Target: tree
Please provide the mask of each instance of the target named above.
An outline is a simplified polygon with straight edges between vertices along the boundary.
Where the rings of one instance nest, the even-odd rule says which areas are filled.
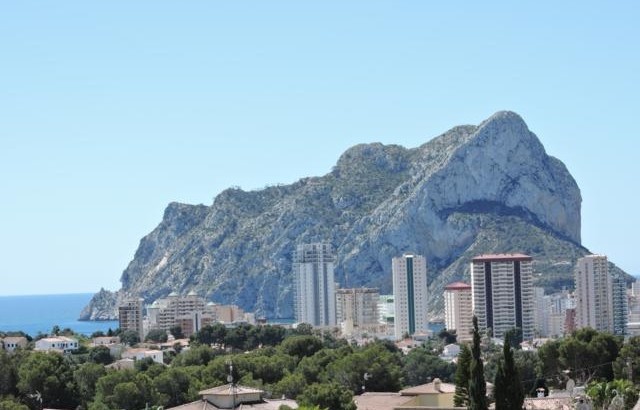
[[[471,376],[470,372],[470,368],[472,356],[471,351],[467,345],[463,344],[457,359],[457,366],[454,381],[455,379],[455,383],[454,406],[459,407],[469,407],[469,381]]]
[[[227,331],[226,327],[220,323],[216,323],[214,324],[205,326],[192,337],[198,343],[207,345],[216,344],[220,345],[224,344]]]
[[[433,379],[438,378],[446,382],[450,382],[455,374],[456,366],[452,363],[443,360],[425,348],[421,347],[411,350],[407,355],[402,358],[403,365],[404,383],[409,386],[413,386],[425,383]]]
[[[0,396],[7,396],[11,394],[17,393],[16,385],[17,383],[17,369],[15,363],[16,361],[11,359],[13,358],[3,350],[0,348],[0,369],[2,369],[0,372]]]
[[[280,345],[280,348],[285,354],[296,357],[300,360],[305,357],[314,355],[317,351],[321,350],[323,346],[322,341],[317,337],[309,335],[295,335],[287,337]]]
[[[21,364],[18,369],[18,380],[17,387],[22,394],[29,397],[36,397],[38,394],[42,401],[42,407],[55,408],[75,408],[78,404],[75,393],[73,390],[74,384],[72,371],[70,366],[61,355],[41,352],[31,352]]]
[[[182,369],[172,368],[157,376],[153,381],[153,385],[161,397],[161,402],[164,407],[174,407],[196,398],[189,395],[191,382],[191,377]]]
[[[613,365],[614,375],[616,379],[625,379],[630,380],[635,384],[640,384],[640,371],[634,370],[640,368],[640,336],[635,336],[628,339],[620,350],[619,355]]]
[[[308,386],[297,398],[298,403],[304,406],[318,406],[323,409],[340,410],[356,410],[357,408],[352,399],[352,393],[346,388],[334,382],[329,383],[318,383]]]
[[[594,404],[594,408],[609,409],[632,409],[638,400],[638,393],[633,384],[627,380],[615,380],[608,382],[593,382],[588,385],[586,392]]]
[[[165,330],[159,329],[151,329],[147,334],[145,338],[146,341],[151,341],[157,343],[163,343],[167,341],[168,339],[167,333]]]
[[[367,391],[398,391],[401,387],[402,369],[401,354],[397,352],[391,353],[383,343],[374,342],[350,354],[336,360],[328,364],[322,380],[326,382],[336,382],[343,386],[350,388],[353,393],[361,392],[363,383]],[[364,377],[365,373],[369,375],[368,380],[364,384]]]
[[[578,384],[585,383],[597,378],[601,378],[609,381],[613,380],[613,369],[612,364],[618,356],[622,340],[620,337],[614,336],[608,333],[599,332],[590,328],[583,328],[576,331],[570,336],[562,340],[559,347],[559,362],[562,369],[570,369]]]
[[[0,397],[0,410],[29,410],[29,407],[21,403],[16,399],[12,396],[8,396],[4,397]]]
[[[113,358],[111,356],[109,348],[105,346],[97,346],[90,349],[88,358],[91,362],[100,364],[107,365],[113,362]]]
[[[274,388],[274,396],[284,396],[288,398],[295,399],[303,390],[307,385],[303,375],[296,373],[285,375],[281,380],[277,382]]]
[[[446,345],[454,343],[456,343],[457,339],[457,335],[455,330],[451,331],[450,331],[446,329],[442,329],[439,333],[438,336],[443,342]]]
[[[105,367],[101,364],[88,362],[83,364],[73,372],[73,377],[76,384],[80,399],[85,408],[87,408],[88,403],[93,400],[96,390],[96,385],[99,379],[106,374]]]
[[[133,330],[126,330],[122,332],[121,331],[120,336],[121,342],[127,345],[132,346],[140,342],[140,338],[137,332]]]
[[[213,349],[207,344],[192,346],[187,350],[183,351],[175,357],[172,363],[173,367],[206,365],[218,355],[222,353]]]
[[[181,326],[173,326],[169,329],[169,333],[176,339],[180,339],[184,338],[184,334],[182,330]]]
[[[524,395],[519,372],[515,364],[509,333],[507,332],[504,339],[503,356],[498,366],[494,382],[495,410],[509,410],[522,409],[524,401]]]
[[[470,369],[469,392],[469,410],[485,410],[488,408],[486,394],[486,384],[484,376],[484,368],[480,348],[480,336],[478,328],[478,321],[475,315],[473,317],[473,343],[471,352],[472,354]]]

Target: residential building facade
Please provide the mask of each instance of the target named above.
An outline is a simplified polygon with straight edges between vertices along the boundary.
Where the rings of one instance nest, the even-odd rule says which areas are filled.
[[[483,330],[491,329],[493,337],[503,338],[505,333],[513,329],[521,329],[523,340],[531,340],[534,336],[534,317],[533,276],[532,257],[522,254],[489,254],[474,257],[471,264],[473,310],[478,319],[479,328]]]
[[[473,313],[472,308],[472,288],[469,284],[461,282],[456,282],[445,286],[444,291],[445,313],[445,328],[448,330],[455,330],[459,341],[472,340],[472,317]]]
[[[298,245],[296,249],[293,260],[293,267],[295,286],[295,318],[298,323],[306,323],[320,327],[331,327],[336,326],[336,312],[334,268],[335,258],[331,245],[327,242]]]
[[[353,288],[351,289],[338,289],[336,292],[336,311],[337,323],[345,329],[352,330],[343,333],[352,333],[357,330],[362,331],[378,327],[378,310],[379,292],[377,288]]]
[[[622,335],[626,334],[626,327],[628,315],[626,293],[626,285],[623,278],[610,273],[608,261],[606,255],[588,255],[577,260],[574,271],[576,312],[576,324],[577,328],[589,327],[599,331],[604,331]]]
[[[427,331],[427,270],[426,259],[424,256],[413,254],[405,254],[400,257],[394,257],[392,260],[392,268],[395,318],[394,321],[395,332],[394,333],[396,340],[401,340],[405,334],[411,335]]]
[[[141,341],[144,340],[143,317],[143,303],[145,301],[141,298],[127,298],[119,306],[118,310],[119,316],[119,326],[121,331],[132,330],[137,333]]]

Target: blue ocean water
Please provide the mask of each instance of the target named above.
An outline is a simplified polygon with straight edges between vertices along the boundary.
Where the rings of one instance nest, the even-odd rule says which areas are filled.
[[[115,330],[118,326],[118,321],[104,321],[98,322],[78,321],[77,319],[83,307],[87,305],[93,294],[89,293],[77,294],[37,295],[19,296],[0,296],[0,331],[22,331],[34,337],[39,333],[49,333],[55,324],[61,329],[70,328],[78,333],[89,335],[96,331],[106,331],[110,328]]]

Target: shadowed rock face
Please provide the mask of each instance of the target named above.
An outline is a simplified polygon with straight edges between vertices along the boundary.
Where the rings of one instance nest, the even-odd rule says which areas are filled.
[[[337,252],[336,277],[341,286],[379,286],[383,293],[391,293],[391,258],[409,250],[425,255],[428,261],[432,312],[439,311],[442,286],[452,280],[468,278],[468,262],[476,253],[523,251],[533,256],[542,281],[548,283],[552,275],[567,280],[574,260],[588,252],[580,244],[580,190],[561,161],[547,155],[541,143],[516,113],[500,111],[478,126],[459,126],[417,148],[409,149],[397,145],[365,144],[352,147],[341,156],[333,170],[325,176],[302,179],[290,185],[281,185],[250,192],[229,188],[218,195],[211,206],[170,203],[159,226],[142,239],[134,258],[122,274],[122,288],[112,299],[128,294],[140,295],[149,301],[175,291],[183,293],[193,290],[218,302],[235,303],[260,315],[285,318],[293,316],[291,259],[296,243],[330,240]],[[85,318],[106,316],[97,312],[109,305],[103,292],[100,299],[104,307],[86,308]]]

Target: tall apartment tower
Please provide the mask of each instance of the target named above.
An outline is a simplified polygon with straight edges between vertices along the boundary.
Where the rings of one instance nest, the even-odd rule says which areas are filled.
[[[398,341],[406,334],[412,335],[418,332],[424,332],[427,328],[427,271],[426,260],[424,256],[411,254],[406,254],[392,259],[393,290],[394,296],[395,322],[395,337]]]
[[[295,314],[297,322],[310,324],[314,326],[336,326],[336,311],[334,269],[335,256],[329,243],[323,242],[300,245],[296,248],[293,265],[295,285]]]
[[[379,292],[377,288],[355,288],[351,289],[338,289],[336,292],[336,308],[337,324],[348,321],[355,327],[364,327],[378,324],[378,312]]]
[[[521,329],[524,340],[531,340],[534,336],[534,302],[532,279],[533,273],[531,256],[520,254],[491,254],[474,257],[471,263],[472,295],[474,313],[478,319],[478,324],[480,329],[492,328],[493,337],[502,338],[507,331],[516,328]]]
[[[458,341],[463,341],[472,340],[472,288],[469,284],[461,282],[456,282],[445,286],[444,291],[445,313],[445,326],[447,330],[456,330],[457,337]]]
[[[143,298],[130,298],[125,300],[118,306],[119,320],[119,326],[121,331],[130,330],[136,331],[141,341],[144,340],[143,321]]]
[[[627,310],[626,295],[626,287],[624,279],[609,273],[607,256],[603,255],[588,255],[577,260],[574,272],[576,308],[576,328],[590,327],[596,330],[609,332],[622,335],[626,333]]]

